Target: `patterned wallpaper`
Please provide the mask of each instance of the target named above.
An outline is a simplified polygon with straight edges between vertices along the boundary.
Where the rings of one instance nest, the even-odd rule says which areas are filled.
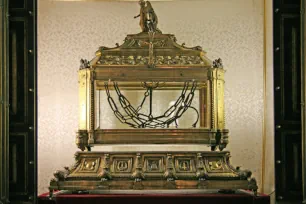
[[[97,48],[102,45],[113,47],[118,41],[119,45],[127,34],[139,33],[138,21],[132,18],[138,14],[139,8],[137,2],[57,2],[45,0],[38,0],[38,7],[38,194],[47,191],[48,183],[55,171],[73,163],[73,156],[77,149],[74,143],[78,124],[78,78],[77,74],[80,58],[92,59]],[[227,149],[232,153],[232,165],[250,169],[260,184],[261,180],[262,145],[263,85],[263,1],[259,0],[204,0],[196,1],[154,2],[153,6],[159,18],[159,28],[165,33],[175,34],[179,43],[185,42],[187,46],[202,46],[204,50],[208,52],[208,57],[212,59],[221,57],[227,71],[225,76],[226,84],[225,98],[226,104],[226,125],[230,132],[230,143]],[[185,149],[190,150],[202,149],[202,147],[189,145]],[[168,150],[182,148],[177,145],[164,147]],[[129,150],[131,146],[118,147],[124,150]],[[145,147],[137,145],[137,150]],[[151,149],[162,148],[150,146]]]

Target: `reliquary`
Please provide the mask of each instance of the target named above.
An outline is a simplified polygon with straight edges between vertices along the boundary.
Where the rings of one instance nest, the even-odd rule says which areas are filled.
[[[82,59],[79,71],[79,127],[76,138],[76,145],[81,151],[75,153],[75,164],[60,171],[56,171],[49,187],[51,195],[54,190],[66,190],[77,191],[129,189],[145,190],[160,189],[222,189],[226,190],[247,189],[257,191],[256,179],[252,178],[250,170],[243,170],[233,167],[230,163],[230,152],[224,150],[228,144],[229,132],[225,127],[224,106],[224,70],[221,59],[210,61],[200,46],[188,47],[183,44],[178,44],[175,36],[171,34],[163,34],[157,27],[158,19],[149,1],[140,1],[140,14],[134,18],[139,17],[142,33],[127,35],[123,43],[112,48],[100,47],[91,61]],[[150,144],[146,151],[132,151],[125,152],[111,151],[93,151],[95,146],[114,145],[126,145],[141,144],[146,145]],[[187,151],[183,148],[179,151],[171,151],[162,148],[164,144],[195,144],[209,147],[209,151]],[[155,151],[149,149],[154,145],[159,146],[163,150]],[[110,128],[106,126],[107,122],[115,124]]]

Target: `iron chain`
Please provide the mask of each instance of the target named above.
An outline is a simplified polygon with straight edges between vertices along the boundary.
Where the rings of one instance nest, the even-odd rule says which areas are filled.
[[[166,110],[163,115],[155,117],[151,114],[150,115],[146,115],[140,112],[147,98],[154,89],[158,87],[158,82],[157,85],[153,87],[147,87],[145,82],[143,87],[147,88],[146,92],[144,93],[144,97],[140,105],[136,109],[132,106],[128,100],[121,92],[118,86],[118,82],[113,82],[113,85],[118,97],[118,100],[121,106],[127,115],[124,116],[122,113],[120,113],[116,104],[110,94],[108,82],[105,82],[105,88],[108,102],[114,114],[121,123],[125,123],[134,128],[161,128],[168,127],[174,122],[178,127],[177,121],[189,108],[193,109],[197,115],[197,119],[192,126],[195,127],[197,123],[199,118],[199,114],[197,110],[191,105],[194,97],[194,93],[196,89],[197,85],[197,81],[193,81],[190,90],[189,90],[190,82],[188,81],[184,83],[184,85],[181,94],[178,98],[175,103]],[[186,97],[187,90],[189,91]],[[149,102],[152,103],[152,101]]]

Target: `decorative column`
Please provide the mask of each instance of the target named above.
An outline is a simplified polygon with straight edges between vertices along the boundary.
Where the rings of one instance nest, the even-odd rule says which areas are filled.
[[[84,59],[80,61],[82,62],[83,60],[83,64],[81,64],[81,68],[78,73],[79,73],[79,129],[77,134],[76,143],[77,145],[82,151],[94,142],[93,134],[94,130],[94,89],[92,71],[88,68],[88,64],[84,64]]]
[[[218,59],[214,61],[214,63],[213,68],[209,75],[209,82],[211,87],[210,91],[211,97],[211,128],[213,129],[217,129],[221,130],[225,128],[225,120],[224,99],[224,83],[225,83],[224,79],[224,75],[225,71],[223,68],[221,59]]]

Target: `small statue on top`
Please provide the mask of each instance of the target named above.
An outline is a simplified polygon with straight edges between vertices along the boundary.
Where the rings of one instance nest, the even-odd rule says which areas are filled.
[[[157,28],[158,20],[157,15],[156,15],[152,6],[150,2],[148,1],[140,0],[139,3],[140,7],[140,11],[139,15],[133,17],[136,18],[140,17],[140,22],[139,24],[142,30],[142,32],[162,32]]]

